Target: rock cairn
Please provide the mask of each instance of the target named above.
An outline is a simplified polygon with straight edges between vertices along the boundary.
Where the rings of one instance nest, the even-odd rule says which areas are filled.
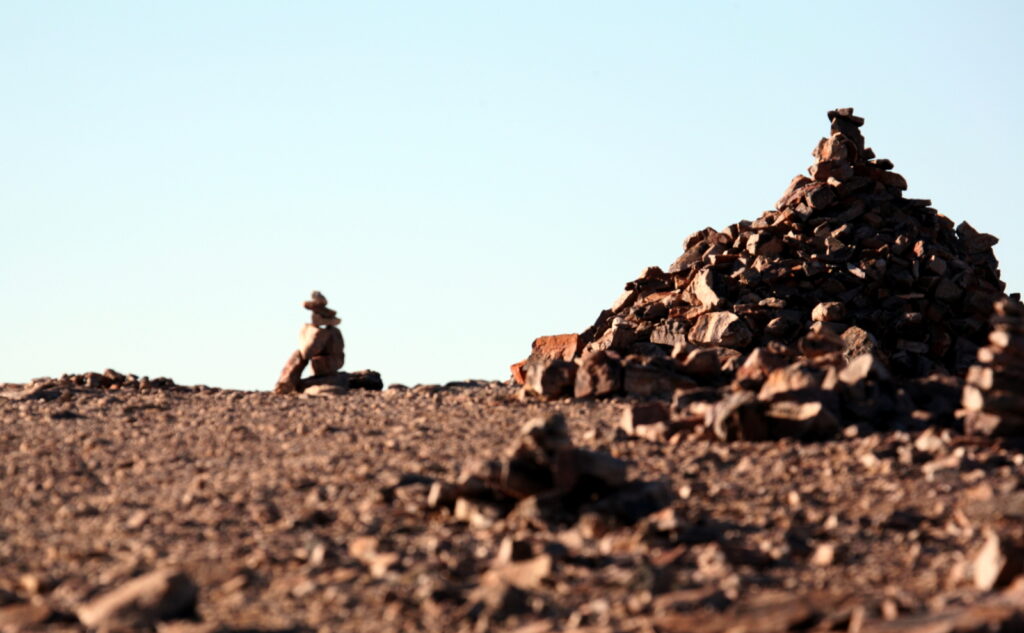
[[[501,460],[478,460],[465,467],[456,484],[434,481],[427,499],[427,505],[433,508],[448,506],[453,512],[454,518],[483,527],[514,512],[516,516],[527,521],[535,519],[550,523],[575,522],[581,514],[594,513],[629,524],[669,504],[673,497],[671,490],[662,482],[628,482],[626,463],[606,453],[582,449],[573,445],[564,417],[559,413],[550,416],[532,419],[523,426],[520,437]]]
[[[286,394],[299,392],[308,395],[336,395],[344,393],[349,389],[383,390],[383,382],[379,373],[370,369],[349,373],[340,371],[345,361],[343,336],[337,326],[341,323],[336,311],[327,307],[327,298],[318,291],[313,291],[310,299],[302,304],[304,308],[311,311],[311,322],[302,326],[299,335],[299,348],[292,353],[282,370],[274,389],[276,393]],[[307,365],[312,367],[313,375],[306,378],[301,377]]]
[[[303,307],[311,311],[311,322],[303,325],[299,334],[299,348],[293,352],[286,363],[276,384],[275,391],[279,393],[290,393],[302,390],[300,382],[301,376],[307,365],[311,365],[315,377],[335,377],[344,364],[344,342],[341,332],[337,327],[341,321],[335,310],[328,308],[326,297],[318,291],[313,291],[310,300],[304,302]]]
[[[512,368],[527,393],[546,398],[626,395],[674,400],[668,416],[672,425],[692,425],[696,418],[725,439],[828,433],[853,409],[856,419],[887,426],[901,417],[953,416],[958,383],[984,343],[994,302],[1005,295],[992,247],[998,240],[964,223],[957,225],[931,207],[929,200],[903,198],[907,185],[888,159],[876,159],[861,133],[862,120],[848,107],[827,112],[832,133],[817,144],[808,174],[794,177],[775,207],[755,220],[736,223],[718,231],[708,227],[686,238],[682,255],[666,270],[650,266],[582,334],[538,338],[530,357]]]
[[[964,425],[965,431],[970,434],[1002,436],[1024,436],[1024,353],[1024,306],[1018,301],[1004,299],[996,303],[987,345],[978,350],[977,363],[968,370],[962,398]]]

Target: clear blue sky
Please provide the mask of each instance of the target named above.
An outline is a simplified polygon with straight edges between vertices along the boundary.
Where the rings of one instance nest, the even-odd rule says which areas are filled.
[[[811,161],[810,151],[827,129],[826,110],[850,105],[866,118],[865,138],[910,181],[910,196],[931,198],[940,212],[1002,238],[996,249],[1009,290],[1022,289],[1024,238],[1019,197],[1024,147],[1024,2],[701,3],[667,2],[24,2],[6,0],[0,4],[0,382],[107,368],[223,387],[270,388],[308,314],[299,305],[313,288],[323,291],[342,315],[350,369],[376,368],[390,384],[507,377],[509,364],[525,356],[534,336],[583,330],[646,265],[669,265],[692,230],[758,216]]]

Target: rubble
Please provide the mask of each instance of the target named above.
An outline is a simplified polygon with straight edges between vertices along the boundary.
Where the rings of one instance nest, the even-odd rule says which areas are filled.
[[[960,381],[977,355],[982,366],[973,370],[963,399],[975,429],[996,425],[1003,434],[1024,426],[1011,412],[1024,406],[1024,400],[994,387],[982,398],[978,389],[994,380],[993,373],[1024,368],[1011,362],[1015,350],[1024,348],[1004,325],[983,351],[994,302],[1006,297],[992,246],[998,241],[963,222],[957,225],[932,207],[929,200],[904,198],[907,182],[865,145],[860,129],[864,122],[849,107],[828,111],[831,133],[816,145],[808,174],[795,177],[772,210],[718,230],[706,227],[684,240],[684,252],[667,270],[649,266],[596,321],[569,344],[552,345],[573,335],[538,338],[528,363],[539,377],[557,365],[559,375],[570,373],[563,364],[569,360],[578,366],[573,394],[578,398],[618,396],[671,400],[676,391],[708,386],[715,391],[673,413],[671,423],[703,417],[702,432],[724,438],[827,437],[844,424],[864,422],[876,428],[912,428],[926,417],[951,422],[953,411],[946,396],[947,380]],[[524,391],[547,397],[547,392],[528,386]],[[942,397],[928,398],[930,389]]]
[[[152,378],[133,374],[123,374],[112,369],[107,369],[102,372],[87,372],[80,374],[64,374],[56,378],[39,378],[25,384],[17,398],[24,400],[40,400],[49,401],[61,398],[73,391],[92,390],[117,391],[124,390],[138,391],[143,390],[187,390],[191,388],[177,385],[173,379],[165,377]]]
[[[674,496],[662,482],[631,482],[627,480],[625,463],[603,452],[582,449],[573,445],[564,417],[559,413],[543,418],[533,418],[522,427],[520,437],[501,460],[479,460],[467,466],[455,484],[435,481],[427,498],[429,507],[450,506],[456,519],[483,527],[511,514],[526,520],[540,520],[549,524],[572,523],[582,514],[593,512],[608,515],[624,524],[630,524],[670,503]]]
[[[345,362],[344,339],[337,326],[341,323],[336,311],[327,307],[327,298],[318,291],[313,291],[310,299],[302,304],[304,308],[311,311],[311,322],[303,325],[299,333],[299,348],[292,353],[281,372],[274,389],[278,394],[301,393],[314,389],[309,395],[339,395],[351,388],[378,390],[384,389],[379,373],[368,370],[351,374],[340,371]],[[307,366],[312,367],[313,377],[301,378]]]

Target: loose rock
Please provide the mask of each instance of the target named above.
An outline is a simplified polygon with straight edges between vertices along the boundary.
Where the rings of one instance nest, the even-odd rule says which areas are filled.
[[[81,606],[77,611],[78,620],[87,627],[103,630],[131,627],[150,627],[161,621],[194,615],[198,590],[190,577],[177,569],[162,569],[135,578]]]

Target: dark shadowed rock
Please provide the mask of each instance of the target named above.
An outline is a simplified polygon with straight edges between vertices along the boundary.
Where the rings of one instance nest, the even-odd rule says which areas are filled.
[[[723,441],[745,440],[750,441],[764,440],[769,438],[768,426],[764,418],[762,406],[752,392],[740,391],[726,395],[721,401],[714,404],[706,414],[705,425],[716,437]]]
[[[379,391],[383,389],[383,380],[378,372],[371,370],[362,370],[347,374],[348,383],[348,387],[355,389],[361,389],[375,391]]]
[[[578,398],[603,397],[618,393],[622,388],[622,370],[620,357],[615,352],[599,351],[585,354],[581,359],[576,373],[574,385],[574,395]]]
[[[524,386],[525,392],[547,399],[555,399],[572,395],[576,380],[577,367],[574,363],[560,360],[539,360],[528,363],[526,367],[526,381]]]

